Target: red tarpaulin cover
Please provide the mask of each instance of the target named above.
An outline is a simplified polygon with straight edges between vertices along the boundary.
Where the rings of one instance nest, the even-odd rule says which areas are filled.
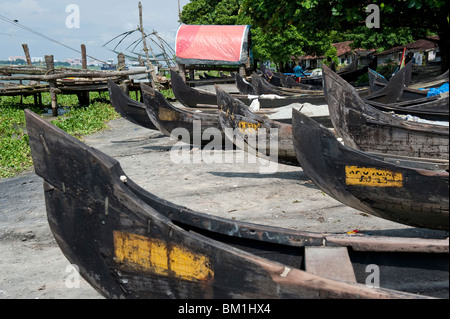
[[[249,30],[250,26],[244,25],[181,25],[178,30],[176,40],[176,57],[178,62],[186,64],[195,64],[212,63],[216,62],[221,63],[225,62],[235,64],[246,63],[249,56]]]

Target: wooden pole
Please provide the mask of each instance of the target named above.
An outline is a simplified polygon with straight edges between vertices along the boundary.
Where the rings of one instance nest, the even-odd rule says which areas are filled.
[[[86,46],[83,44],[81,44],[81,48],[82,62],[82,69],[87,70],[87,63],[86,50]]]
[[[57,89],[56,84],[56,80],[49,80],[50,91],[51,101],[52,112],[52,116],[56,116],[58,115],[57,110],[58,106],[57,105],[57,94],[56,96]],[[54,73],[54,59],[53,55],[45,55],[45,60],[47,71],[49,75]]]
[[[29,49],[27,44],[22,44],[22,45],[25,55],[28,67],[32,67],[32,62],[30,56]],[[33,93],[34,101],[35,106],[41,105],[39,103],[41,93]],[[22,97],[21,98],[22,100]]]
[[[32,62],[30,56],[29,49],[27,44],[22,44],[23,49],[26,57],[27,64],[28,66],[32,66]]]
[[[126,66],[125,60],[125,56],[123,53],[119,53],[117,56],[117,62],[118,60],[117,66],[117,70],[120,71],[120,70],[124,70]],[[120,85],[122,89],[125,93],[127,95],[129,95],[129,89],[126,79],[128,78],[125,76],[120,76],[119,79]]]
[[[77,94],[78,98],[78,104],[81,106],[85,106],[89,105],[89,91],[84,91]],[[87,66],[86,49],[86,45],[82,44],[81,47],[81,67],[83,70],[87,70]]]
[[[185,83],[186,81],[186,72],[185,65],[183,64],[179,64],[178,62],[179,74],[182,78]]]
[[[89,105],[90,101],[89,91],[85,91],[77,93],[77,96],[79,101],[79,105],[81,106],[85,106]],[[81,44],[81,54],[82,68],[83,70],[87,70],[87,63],[86,46],[83,44]]]
[[[143,26],[142,11],[142,5],[140,1],[139,2],[138,6],[139,8],[139,30],[140,28],[143,44],[143,49],[146,55],[148,66],[151,72],[152,80],[152,81],[154,88],[159,89],[160,86],[158,80],[157,82],[157,78],[155,70],[153,65],[150,61],[148,50],[149,52],[149,50],[147,46],[146,37]],[[153,50],[152,53],[154,60],[156,60],[156,58],[153,53]]]
[[[118,62],[117,69],[118,71],[123,70],[125,70],[126,65],[125,60],[125,55],[123,53],[119,53],[117,56]]]

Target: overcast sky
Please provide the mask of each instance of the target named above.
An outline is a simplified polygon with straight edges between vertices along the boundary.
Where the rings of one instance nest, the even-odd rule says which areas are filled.
[[[138,0],[121,1],[111,0],[6,0],[0,0],[0,60],[6,60],[11,56],[24,56],[22,44],[27,43],[32,57],[42,57],[49,54],[53,54],[56,60],[62,61],[68,58],[79,58],[80,54],[53,42],[45,39],[16,25],[7,22],[1,19],[2,16],[11,20],[17,20],[19,24],[80,51],[80,44],[86,44],[87,54],[104,61],[110,58],[116,59],[116,54],[102,47],[105,43],[120,34],[137,28],[139,21]],[[178,17],[178,3],[182,7],[190,0],[141,0],[143,8],[143,22],[146,33],[156,32],[174,47],[174,39],[179,26]],[[136,32],[124,42],[125,46],[119,47],[124,49],[129,44],[138,38],[138,33]],[[118,41],[107,46],[112,49]],[[79,19],[77,20],[77,11],[79,9]]]

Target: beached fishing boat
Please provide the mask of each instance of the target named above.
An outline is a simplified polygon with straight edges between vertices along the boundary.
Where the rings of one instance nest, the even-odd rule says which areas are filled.
[[[144,104],[129,97],[125,93],[114,81],[108,79],[108,89],[111,103],[115,110],[124,118],[133,123],[144,127],[150,129],[154,130],[158,130],[156,127],[147,115]]]
[[[323,65],[324,79],[324,89],[329,109],[331,120],[336,131],[342,138],[347,146],[365,151],[423,158],[449,159],[449,125],[440,125],[433,123],[426,123],[406,120],[389,113],[383,112],[369,105],[359,96],[354,88],[327,67]]]
[[[255,89],[251,83],[247,81],[247,80],[237,73],[235,74],[236,80],[236,85],[238,89],[238,90],[241,94],[250,95],[256,95],[255,90]]]
[[[138,186],[123,171],[118,161],[87,145],[27,110],[25,114],[31,149],[36,172],[44,181],[44,192],[49,225],[58,245],[71,264],[77,265],[81,276],[102,295],[108,298],[282,298],[405,298],[448,297],[448,239],[429,239],[368,236],[358,237],[345,235],[312,233],[247,223],[196,212],[161,199]],[[379,282],[380,288],[376,287],[376,280],[372,281],[374,264],[382,275]]]
[[[428,81],[411,84],[412,68],[412,61],[411,61],[398,71],[388,80],[373,70],[368,70],[370,89],[371,89],[370,100],[383,103],[409,102],[408,101],[414,102],[416,99],[423,100],[418,103],[432,101],[433,96],[429,96],[429,90],[434,87],[437,87],[445,83],[448,83],[448,72]]]
[[[343,69],[345,70],[339,71],[337,73],[348,82],[354,82],[358,80],[358,78],[365,74],[367,74],[368,70],[368,68],[367,66],[363,66],[363,67],[351,70]]]
[[[408,115],[417,117],[421,119],[432,121],[438,121],[449,122],[449,95],[447,94],[442,96],[435,95],[435,96],[403,102],[399,102],[390,104],[381,103],[369,100],[365,100],[366,103],[382,111],[398,114]]]
[[[372,70],[369,71],[370,86],[373,93],[363,100],[370,105],[384,111],[407,115],[416,116],[423,119],[435,121],[448,121],[449,117],[449,106],[448,108],[449,98],[448,93],[424,97],[401,101],[403,93],[406,87],[407,79],[411,66],[409,62],[407,65],[399,71],[388,82],[384,77]],[[375,85],[380,82],[383,85]]]
[[[221,148],[224,144],[225,136],[222,131],[217,112],[210,113],[178,108],[169,103],[161,93],[145,84],[141,82],[141,90],[147,114],[157,129],[167,136],[180,140],[186,143],[201,146],[207,145]]]
[[[145,104],[129,98],[119,86],[112,81],[109,85],[110,96],[111,102],[118,113],[123,117],[133,123],[149,129],[159,130],[152,122],[145,109]],[[315,110],[318,109],[320,115],[316,119],[328,125],[332,125],[328,114],[328,107],[324,108],[324,105],[320,106],[308,105],[296,105],[292,104],[288,106],[279,107],[272,109],[267,108],[259,111],[255,111],[256,114],[266,116],[271,119],[285,123],[291,123],[291,118],[292,118],[290,110],[293,107],[304,108],[310,114],[314,114]],[[200,117],[207,114],[209,120],[209,115],[213,114],[217,115],[217,107],[207,108],[187,108],[175,106],[166,99],[164,104],[162,103],[175,112],[186,112],[190,114],[193,112]],[[148,86],[144,84],[144,89],[147,89]],[[159,95],[159,99],[164,98]],[[180,120],[184,116],[179,116]]]
[[[299,162],[303,170],[314,183],[318,187],[327,194],[344,204],[363,212],[410,226],[445,230],[449,230],[449,160],[444,161],[405,157],[399,157],[388,154],[374,154],[360,151],[344,145],[338,141],[333,133],[324,127],[297,111],[293,109],[293,144]]]
[[[212,105],[217,106],[217,97],[215,92],[189,87],[176,72],[171,71],[171,81],[172,89],[176,99],[186,107],[193,107],[191,108],[206,106],[210,107]],[[233,97],[238,99],[246,105],[251,106],[252,103],[257,103],[262,108],[270,108],[288,105],[294,103],[304,103],[308,102],[314,104],[315,99],[311,99],[307,96],[302,96],[298,95],[294,96],[281,96],[270,94],[261,95],[245,94],[232,94]],[[324,104],[324,98],[320,101],[316,101],[319,103]]]
[[[237,146],[249,153],[272,161],[279,161],[296,164],[297,162],[292,142],[292,125],[272,120],[263,115],[257,115],[250,111],[244,104],[216,86],[216,91],[219,108],[219,118],[222,130],[229,140],[233,142]]]
[[[371,90],[371,94],[365,100],[373,101],[386,104],[395,103],[401,100],[410,100],[409,98],[403,97],[406,87],[406,76],[410,73],[412,65],[410,61],[406,66],[402,68],[388,81],[379,75],[375,76],[373,72],[369,72],[369,81]],[[420,92],[420,98],[426,97],[426,93]]]
[[[276,76],[280,78],[280,80],[282,87],[309,90],[323,90],[322,81],[318,84],[315,85],[311,84],[307,84],[299,82],[296,82],[292,76],[281,73],[275,73],[274,76]]]
[[[323,97],[323,90],[313,90],[294,87],[295,88],[287,88],[273,85],[265,80],[263,77],[253,72],[252,77],[252,84],[256,91],[255,93],[258,95],[269,94],[274,94],[282,96],[303,95],[313,96],[316,98]]]

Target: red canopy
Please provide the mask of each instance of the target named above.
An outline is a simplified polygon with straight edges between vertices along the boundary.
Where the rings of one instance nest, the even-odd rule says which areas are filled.
[[[246,63],[250,55],[249,52],[249,32],[250,26],[246,25],[181,25],[177,32],[176,43],[176,58],[179,63],[186,64],[237,64]]]

